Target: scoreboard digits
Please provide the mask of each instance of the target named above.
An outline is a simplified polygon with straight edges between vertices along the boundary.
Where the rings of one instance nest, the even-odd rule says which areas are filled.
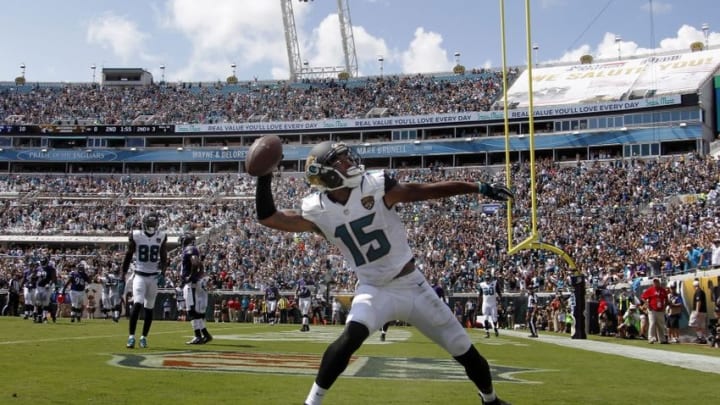
[[[110,134],[148,134],[152,133],[165,134],[174,134],[175,130],[174,125],[149,125],[133,126],[91,125],[0,125],[0,134],[21,134],[25,135],[30,134],[77,133]]]

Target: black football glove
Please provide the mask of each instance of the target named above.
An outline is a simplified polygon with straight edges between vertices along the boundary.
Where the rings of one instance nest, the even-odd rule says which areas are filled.
[[[500,183],[496,183],[492,185],[485,183],[480,183],[480,192],[487,197],[494,200],[502,201],[506,201],[514,198],[514,193],[506,186]]]

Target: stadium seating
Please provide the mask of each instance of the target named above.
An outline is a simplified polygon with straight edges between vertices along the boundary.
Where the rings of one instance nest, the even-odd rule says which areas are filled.
[[[410,115],[422,111],[426,113],[465,111],[471,107],[480,110],[487,110],[497,97],[501,86],[501,75],[495,71],[463,75],[433,75],[391,76],[380,78],[353,79],[346,82],[334,81],[307,81],[299,83],[273,82],[251,82],[246,84],[228,85],[217,83],[181,83],[124,88],[91,86],[86,84],[50,83],[0,86],[0,124],[48,124],[58,119],[87,120],[95,124],[128,125],[151,116],[164,117],[162,124],[205,123],[208,110],[228,122],[244,122],[255,116],[268,116],[269,121],[293,117],[297,119],[326,119],[364,116],[372,107],[387,108],[390,115]],[[413,100],[413,103],[401,103],[400,100]],[[318,100],[323,100],[323,105],[318,107]],[[517,75],[513,70],[511,80]]]
[[[353,273],[336,258],[338,252],[311,234],[289,235],[269,231],[256,223],[253,200],[254,180],[242,174],[222,175],[63,174],[59,175],[7,174],[0,176],[0,228],[5,236],[32,235],[37,236],[124,235],[136,226],[142,212],[152,209],[162,212],[164,228],[176,236],[189,229],[201,235],[211,271],[219,288],[258,287],[270,277],[288,289],[304,270],[320,280],[327,256],[331,258],[336,289],[351,292],[356,281]],[[640,275],[696,271],[685,257],[687,244],[708,251],[717,226],[719,165],[713,158],[688,154],[642,160],[608,157],[600,161],[573,161],[571,165],[545,159],[537,161],[540,226],[543,241],[565,249],[593,282],[602,285],[626,282]],[[277,82],[249,82],[236,85],[184,83],[122,89],[79,84],[0,85],[0,124],[48,124],[59,119],[104,124],[158,123],[163,124],[303,120],[367,116],[369,112],[383,116],[488,110],[500,95],[502,75],[496,70],[475,70],[465,75],[415,75],[333,81]],[[507,234],[502,209],[487,210],[474,195],[399,207],[417,254],[417,266],[455,292],[474,292],[479,273],[492,268],[502,275],[508,290],[517,290],[534,278],[542,279],[547,290],[560,286],[570,271],[563,263],[545,252],[529,251],[508,257],[505,250]],[[389,171],[401,181],[428,181],[449,179],[505,181],[502,169],[489,174],[486,168],[451,168],[441,164],[428,168]],[[529,226],[528,163],[516,163],[511,174],[518,196],[514,205],[514,240],[523,240]],[[0,265],[0,278],[5,278],[48,243],[4,242]],[[118,246],[52,246],[54,258],[90,255],[93,268],[100,268],[106,260],[117,260]],[[277,206],[294,208],[309,189],[299,173],[285,173],[277,183]],[[177,285],[177,258],[173,258],[167,285]],[[440,130],[429,137],[441,138],[446,135]],[[509,75],[511,82],[520,72],[512,70]]]

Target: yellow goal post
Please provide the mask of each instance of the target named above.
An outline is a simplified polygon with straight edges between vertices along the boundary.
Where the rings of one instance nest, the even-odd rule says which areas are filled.
[[[507,201],[507,224],[508,254],[512,255],[527,249],[546,250],[556,254],[566,262],[571,270],[577,272],[575,261],[569,254],[557,246],[542,242],[537,227],[537,203],[534,132],[534,102],[532,76],[533,62],[532,53],[530,0],[525,0],[526,51],[528,86],[529,152],[530,166],[531,232],[530,236],[514,245],[512,228],[513,220],[512,213],[513,209],[512,200]],[[509,105],[507,94],[508,80],[507,75],[508,71],[506,50],[505,17],[505,0],[500,0],[500,8],[501,47],[502,59],[503,100],[504,114],[505,154],[505,179],[507,187],[512,187],[512,180],[510,160]]]

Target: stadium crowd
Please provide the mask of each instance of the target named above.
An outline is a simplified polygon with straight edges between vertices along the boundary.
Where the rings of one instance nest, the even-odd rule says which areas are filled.
[[[170,124],[241,122],[258,119],[268,121],[293,121],[364,117],[372,108],[387,109],[383,114],[398,116],[489,110],[494,101],[502,91],[502,73],[498,71],[480,70],[461,75],[437,75],[387,76],[346,82],[330,80],[299,83],[275,82],[252,82],[241,85],[210,85],[182,83],[132,87],[93,86],[85,84],[45,86],[35,85],[0,87],[0,124],[50,124],[59,120],[84,122],[91,125]],[[510,69],[507,81],[512,82],[517,76],[517,69]]]
[[[237,198],[253,194],[255,179],[243,174],[217,176],[112,176],[68,175],[52,177],[6,176],[0,179],[0,193],[16,197],[4,198],[0,223],[6,233],[75,235],[124,234],[137,227],[142,213],[152,209],[163,215],[163,226],[171,235],[191,231],[201,236],[201,247],[215,287],[219,289],[262,291],[271,278],[283,289],[292,290],[304,272],[323,284],[327,273],[336,291],[352,292],[356,280],[335,250],[316,234],[279,234],[257,224],[253,199]],[[545,160],[537,162],[538,229],[543,242],[566,250],[596,288],[621,283],[630,283],[638,277],[677,274],[711,266],[710,251],[720,248],[716,243],[720,208],[718,194],[720,167],[715,159],[694,154],[643,160],[638,159],[576,162],[570,165]],[[491,271],[503,281],[505,291],[521,291],[531,282],[544,291],[564,290],[569,270],[564,260],[545,250],[527,250],[511,256],[507,255],[506,211],[473,195],[401,206],[398,210],[409,225],[410,238],[417,255],[417,265],[431,280],[440,282],[448,292],[474,292],[484,272]],[[0,279],[6,280],[40,255],[49,254],[57,263],[85,259],[97,273],[120,261],[122,246],[66,248],[44,251],[45,245],[16,245],[4,251],[0,261]],[[390,170],[389,174],[404,182],[452,179],[499,181],[505,178],[502,170],[436,167],[431,169]],[[516,244],[530,235],[529,165],[519,164],[512,167],[513,184],[517,197],[513,205],[513,239]],[[308,186],[301,174],[284,174],[276,179],[278,208],[297,207]],[[178,286],[178,254],[174,255],[164,286]],[[37,198],[54,194],[56,199],[50,205]],[[109,198],[86,201],[89,195]]]
[[[212,228],[219,219],[229,214],[220,204],[213,205],[206,202],[216,193],[226,193],[232,185],[228,185],[228,175],[211,178],[168,176],[160,176],[152,178],[127,176],[108,177],[96,176],[34,176],[26,177],[10,176],[0,180],[0,190],[31,196],[22,203],[17,199],[6,199],[1,202],[4,213],[0,221],[0,225],[6,234],[95,234],[108,235],[127,234],[134,224],[134,217],[139,211],[162,210],[166,218],[166,231],[179,235],[190,226],[197,228]],[[234,192],[242,193],[244,185],[240,184]]]

